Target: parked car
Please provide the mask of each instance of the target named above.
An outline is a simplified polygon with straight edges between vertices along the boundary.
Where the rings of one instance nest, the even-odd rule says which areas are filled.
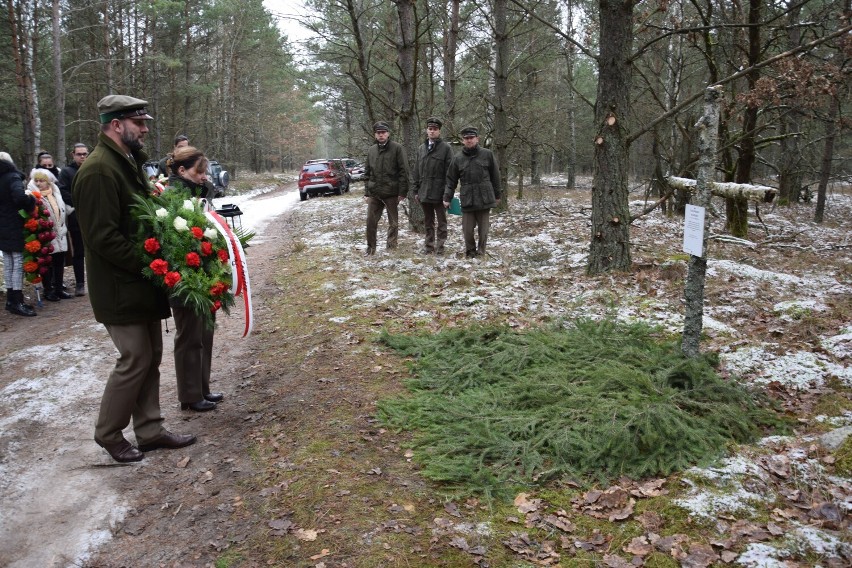
[[[342,161],[338,159],[328,159],[324,160],[311,160],[303,166],[299,177],[298,184],[301,200],[304,201],[312,196],[328,194],[340,195],[349,191],[350,177]]]
[[[209,181],[211,182],[215,189],[213,198],[224,197],[229,184],[229,175],[227,171],[225,171],[219,162],[215,160],[210,160],[208,164],[207,176]]]
[[[353,181],[357,181],[363,179],[364,175],[364,164],[352,158],[341,158],[346,168],[350,175],[350,179]]]

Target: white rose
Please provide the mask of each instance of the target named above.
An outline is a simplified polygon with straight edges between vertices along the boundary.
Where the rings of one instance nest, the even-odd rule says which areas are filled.
[[[156,216],[160,218],[164,218],[168,216],[168,211],[164,208],[160,208],[156,210]]]
[[[195,209],[194,204],[191,200],[188,199],[184,201],[183,205],[183,209],[187,210],[192,211]]]
[[[204,237],[211,241],[214,241],[218,235],[218,231],[214,228],[210,227],[212,228],[207,228],[204,232]]]
[[[179,216],[174,218],[173,224],[176,230],[180,231],[184,231],[188,230],[188,225],[187,221],[183,218]]]

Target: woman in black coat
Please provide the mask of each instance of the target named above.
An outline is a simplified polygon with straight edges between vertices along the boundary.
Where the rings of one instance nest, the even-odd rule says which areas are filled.
[[[23,232],[24,218],[19,214],[19,210],[31,211],[36,205],[35,197],[25,194],[23,182],[26,177],[17,169],[8,153],[0,152],[0,250],[3,254],[4,276],[6,284],[6,310],[14,314],[24,316],[36,316],[33,307],[24,303],[23,290],[23,261],[24,239]]]

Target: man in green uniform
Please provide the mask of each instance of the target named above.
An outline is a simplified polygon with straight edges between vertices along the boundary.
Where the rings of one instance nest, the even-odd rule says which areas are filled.
[[[425,227],[424,254],[443,254],[445,242],[447,238],[447,211],[442,202],[444,192],[446,185],[446,176],[449,165],[453,158],[453,152],[449,145],[441,139],[442,120],[434,116],[426,119],[426,130],[427,140],[417,148],[415,167],[413,174],[413,186],[416,200],[421,206],[424,212]]]
[[[474,127],[468,126],[460,130],[464,146],[461,152],[454,157],[447,174],[447,187],[444,196],[444,206],[449,208],[456,186],[460,183],[459,199],[462,211],[462,228],[465,245],[465,256],[469,258],[485,255],[488,234],[490,226],[490,209],[498,204],[501,194],[501,184],[497,162],[492,152],[479,146],[478,130]],[[478,227],[478,244],[473,233]]]
[[[165,448],[180,448],[196,442],[196,436],[174,434],[163,428],[159,402],[159,367],[163,349],[160,321],[170,316],[167,295],[142,275],[143,265],[137,243],[137,224],[130,211],[135,197],[150,198],[147,180],[142,167],[148,156],[142,151],[144,136],[148,131],[146,101],[123,95],[108,95],[98,102],[101,127],[97,145],[73,179],[72,193],[85,246],[90,300],[96,320],[104,325],[120,354],[105,386],[95,430],[95,441],[118,462],[134,462],[145,458],[142,452]],[[132,419],[138,450],[124,438],[122,431]]]
[[[374,255],[376,248],[378,223],[385,208],[387,209],[388,223],[386,246],[388,250],[395,249],[398,243],[398,203],[405,199],[409,185],[409,173],[407,159],[402,145],[389,139],[391,130],[386,122],[378,122],[373,125],[376,143],[369,148],[365,168],[365,200],[368,204],[366,233],[367,241],[366,255]]]

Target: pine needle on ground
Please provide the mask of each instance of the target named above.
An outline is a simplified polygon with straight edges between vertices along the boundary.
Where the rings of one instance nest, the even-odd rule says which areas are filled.
[[[380,402],[380,417],[392,426],[414,431],[413,445],[425,476],[466,491],[491,493],[509,485],[536,483],[559,477],[605,481],[624,475],[635,478],[667,474],[706,462],[724,452],[727,443],[751,441],[764,427],[781,423],[761,398],[735,382],[721,379],[707,359],[684,359],[676,343],[657,340],[648,326],[585,321],[520,333],[508,329],[478,327],[419,337],[383,334],[380,341],[412,359],[411,397]]]

